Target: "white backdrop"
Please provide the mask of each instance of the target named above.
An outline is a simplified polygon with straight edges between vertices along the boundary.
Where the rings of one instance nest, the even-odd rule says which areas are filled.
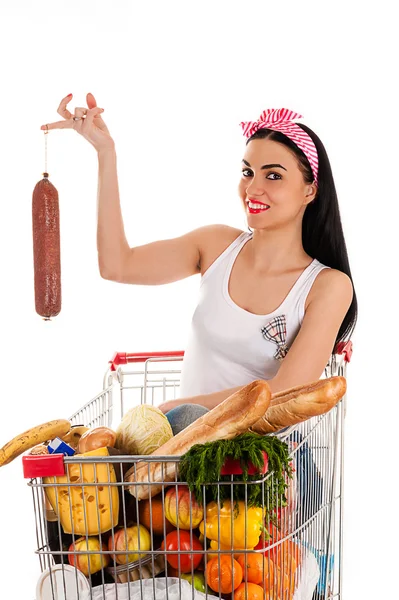
[[[44,169],[44,137],[39,126],[59,118],[55,112],[62,97],[74,92],[73,106],[83,105],[87,91],[95,94],[116,142],[123,213],[129,242],[134,245],[178,235],[201,225],[217,222],[246,227],[236,191],[244,142],[238,122],[255,118],[267,107],[287,107],[300,112],[323,141],[332,163],[360,311],[353,360],[348,373],[348,410],[346,422],[346,471],[344,599],[391,597],[396,566],[394,547],[398,532],[394,496],[394,445],[389,426],[394,427],[398,412],[393,385],[396,369],[396,320],[397,228],[398,219],[396,85],[398,47],[393,15],[383,1],[368,9],[365,2],[175,2],[39,1],[2,0],[0,11],[2,208],[0,246],[1,268],[1,363],[2,367],[0,445],[27,428],[51,419],[66,417],[101,390],[103,372],[114,351],[183,349],[197,294],[199,277],[157,288],[125,286],[100,279],[96,250],[96,214],[97,162],[94,149],[73,131],[52,132],[49,136],[49,173],[60,194],[63,304],[61,315],[51,322],[43,322],[34,311],[31,218],[31,194]],[[0,470],[0,597],[32,599],[39,574],[31,496],[18,459]]]

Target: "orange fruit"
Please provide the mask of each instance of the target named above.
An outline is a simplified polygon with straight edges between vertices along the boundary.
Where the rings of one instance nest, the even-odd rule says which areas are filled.
[[[273,562],[260,553],[252,552],[254,553],[240,554],[237,559],[242,569],[243,575],[243,579],[248,582],[256,584],[261,584],[265,578],[270,576],[273,577]]]
[[[296,543],[291,540],[286,540],[272,549],[271,558],[283,571],[289,575],[293,576],[297,568],[301,563],[301,554],[300,547]]]
[[[234,596],[234,600],[264,600],[264,589],[260,586],[256,584],[252,583],[241,583],[235,591]]]
[[[243,576],[242,569],[239,563],[230,556],[224,555],[220,555],[220,557],[215,557],[208,562],[206,569],[206,579],[209,586],[213,591],[225,594],[229,594],[241,584]]]
[[[269,574],[265,576],[264,581],[260,584],[265,591],[265,600],[273,599],[284,600],[292,600],[295,586],[295,583],[293,575],[291,578],[276,565],[275,564],[271,570],[270,568]],[[291,583],[291,590],[290,587],[290,581]]]
[[[156,535],[164,535],[164,525],[165,523],[166,533],[172,532],[175,528],[164,516],[162,496],[151,498],[151,504],[149,499],[139,501],[139,522],[147,528],[150,533],[152,532]],[[152,524],[152,531],[151,528],[151,522]]]

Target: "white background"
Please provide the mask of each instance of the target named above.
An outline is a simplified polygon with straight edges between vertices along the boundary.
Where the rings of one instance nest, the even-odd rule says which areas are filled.
[[[395,386],[397,325],[398,119],[396,90],[398,45],[393,12],[381,1],[368,8],[365,2],[145,2],[1,1],[0,15],[1,90],[0,94],[2,181],[0,235],[1,285],[1,394],[0,445],[22,431],[50,419],[67,417],[101,390],[103,373],[114,351],[170,350],[184,348],[199,283],[198,277],[159,288],[126,286],[103,281],[98,273],[96,249],[96,191],[97,164],[95,150],[73,131],[60,131],[49,134],[49,173],[59,192],[61,213],[63,305],[61,315],[51,322],[43,322],[34,311],[31,217],[32,190],[44,169],[44,138],[40,125],[59,119],[56,110],[62,97],[74,92],[73,106],[84,105],[86,91],[95,93],[116,143],[123,214],[129,242],[133,245],[182,234],[198,226],[217,222],[246,228],[236,192],[244,143],[239,121],[255,119],[267,107],[287,107],[300,112],[326,145],[336,181],[350,261],[359,303],[359,320],[354,339],[355,351],[348,375],[348,410],[346,422],[346,473],[344,599],[393,597],[397,590],[397,537],[395,428],[398,412]],[[30,491],[22,477],[21,458],[0,470],[0,597],[32,600],[39,572]]]

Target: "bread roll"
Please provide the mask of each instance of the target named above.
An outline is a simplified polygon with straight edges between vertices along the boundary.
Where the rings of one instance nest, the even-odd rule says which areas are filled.
[[[89,427],[82,426],[73,426],[69,432],[66,435],[62,437],[62,440],[71,446],[75,450],[77,450],[79,441],[83,434],[89,431]]]
[[[104,426],[100,426],[93,429],[90,429],[83,434],[80,438],[78,442],[78,453],[81,454],[98,449],[104,447],[114,447],[116,439],[116,432],[109,428]]]
[[[265,434],[274,433],[284,428],[304,421],[312,417],[321,415],[332,409],[346,393],[346,380],[344,377],[336,376],[326,379],[317,381],[304,386],[299,386],[273,395],[270,405],[264,416],[253,424],[250,429],[254,433]]]
[[[264,414],[269,406],[271,397],[271,391],[266,381],[257,380],[244,387],[226,399],[212,410],[201,417],[162,446],[150,456],[179,456],[184,454],[194,445],[198,443],[202,444],[223,439],[231,439],[244,432]],[[156,485],[159,481],[170,482],[176,480],[178,462],[142,462],[132,467],[126,475],[126,481],[143,484],[129,486],[130,493],[140,500],[156,495],[162,490],[162,484]]]

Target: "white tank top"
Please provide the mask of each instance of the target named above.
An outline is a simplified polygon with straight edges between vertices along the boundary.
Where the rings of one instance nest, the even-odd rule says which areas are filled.
[[[212,264],[201,279],[199,301],[193,316],[190,334],[183,362],[180,394],[181,398],[215,392],[225,389],[247,384],[256,379],[271,379],[276,375],[282,360],[298,333],[304,317],[306,299],[315,279],[322,269],[328,268],[316,259],[304,270],[280,306],[269,315],[256,315],[243,309],[233,302],[229,294],[228,288],[231,271],[236,258],[246,242],[252,238],[252,233],[243,232]]]

